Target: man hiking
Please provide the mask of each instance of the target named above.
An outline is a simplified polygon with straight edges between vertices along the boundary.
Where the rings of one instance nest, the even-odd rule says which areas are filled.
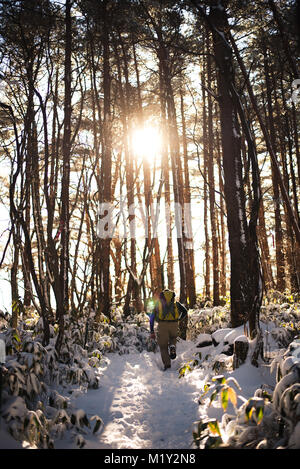
[[[178,334],[179,321],[181,321],[187,314],[187,309],[180,303],[175,300],[175,293],[170,290],[166,289],[160,293],[154,308],[150,316],[150,337],[155,340],[154,326],[154,322],[158,321],[157,336],[157,340],[160,350],[162,360],[165,370],[171,367],[171,359],[176,359],[176,341]]]

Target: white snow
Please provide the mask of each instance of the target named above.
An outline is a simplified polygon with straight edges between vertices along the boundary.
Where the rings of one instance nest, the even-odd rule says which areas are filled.
[[[213,339],[218,343],[221,343],[219,342],[223,341],[224,337],[231,332],[232,332],[232,329],[228,328],[222,328],[224,329],[219,329],[215,331],[212,335]]]
[[[0,418],[0,449],[22,449],[22,444],[10,435],[8,433],[5,429],[1,428],[3,427],[2,418]]]
[[[100,372],[100,387],[96,390],[89,390],[85,393],[77,394],[71,398],[71,405],[85,410],[88,417],[97,414],[102,418],[104,424],[102,432],[85,439],[87,448],[139,449],[143,448],[190,448],[192,437],[192,430],[193,422],[199,417],[199,406],[197,401],[202,383],[204,378],[194,380],[178,379],[178,369],[182,359],[186,355],[190,357],[188,349],[195,344],[181,342],[178,346],[179,357],[172,362],[172,368],[164,373],[159,353],[147,352],[125,354],[127,355],[109,354],[107,360],[107,364]],[[61,445],[56,441],[56,448],[65,448],[66,442],[62,440]]]
[[[244,327],[229,328],[220,310],[213,309],[193,315],[187,341],[179,340],[177,347],[177,358],[173,360],[171,369],[163,372],[159,350],[155,353],[147,351],[148,329],[129,323],[120,328],[106,325],[102,335],[96,342],[99,349],[89,354],[76,344],[72,347],[74,362],[69,370],[92,375],[88,382],[79,379],[69,382],[62,373],[62,380],[52,382],[47,389],[47,400],[38,403],[36,412],[26,409],[24,398],[17,395],[19,388],[8,398],[7,391],[3,394],[2,417],[0,428],[0,448],[17,447],[32,448],[36,447],[27,430],[22,427],[25,418],[32,421],[43,419],[43,411],[51,427],[51,438],[55,449],[82,447],[89,449],[195,449],[193,437],[199,430],[198,422],[217,421],[219,426],[223,442],[230,444],[238,433],[238,442],[242,444],[254,440],[260,449],[272,443],[272,435],[264,433],[277,421],[272,417],[274,410],[284,408],[285,415],[299,412],[299,398],[293,400],[294,392],[298,391],[299,384],[297,367],[300,340],[295,338],[288,346],[280,347],[289,334],[281,335],[275,323],[261,323],[265,344],[265,349],[273,362],[260,362],[258,368],[251,365],[251,358],[257,339],[250,340],[244,335]],[[228,352],[235,340],[249,340],[249,351],[245,363],[233,370],[233,356]],[[6,365],[17,373],[28,361],[32,343],[23,353],[24,365],[10,358]],[[252,411],[253,403],[264,398],[263,422],[256,428],[256,420],[261,417],[258,411]],[[298,421],[289,435],[292,446],[300,447]],[[208,323],[213,320],[214,324],[207,329],[203,324],[206,317]],[[249,406],[251,413],[249,426],[245,411]],[[101,343],[110,339],[113,346],[103,347]],[[273,394],[271,404],[263,392]],[[202,330],[197,334],[196,321],[197,317]],[[16,441],[8,435],[8,428],[16,438],[21,441]],[[277,383],[279,372],[284,377]],[[219,315],[219,323],[215,319],[214,313]],[[99,389],[93,386],[99,381]],[[113,337],[106,336],[109,330]]]
[[[107,354],[105,365],[99,368],[100,382],[100,389],[75,392],[70,398],[69,405],[75,409],[84,409],[88,418],[96,414],[103,420],[102,430],[93,436],[91,432],[84,436],[86,449],[192,449],[192,434],[195,424],[200,418],[205,417],[221,419],[224,412],[219,402],[215,402],[213,406],[209,406],[209,399],[199,405],[199,398],[203,391],[205,383],[215,375],[204,366],[193,369],[182,378],[179,378],[179,368],[193,358],[200,351],[196,347],[197,341],[179,341],[177,348],[177,357],[172,363],[172,368],[164,372],[159,352],[130,353],[125,355]],[[253,396],[262,383],[272,380],[269,371],[265,367],[255,368],[248,362],[236,370],[227,372],[226,376],[236,378],[242,390],[238,391],[238,406]],[[217,347],[208,346],[201,349],[201,354],[211,353],[217,357],[223,344]],[[65,438],[55,442],[55,448],[71,448],[75,444]]]

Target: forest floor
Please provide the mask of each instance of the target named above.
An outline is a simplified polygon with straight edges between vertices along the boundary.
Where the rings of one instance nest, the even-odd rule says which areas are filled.
[[[199,406],[199,398],[202,393],[209,374],[204,367],[192,369],[179,379],[179,371],[182,366],[190,361],[199,351],[194,341],[180,341],[177,346],[177,358],[173,360],[171,369],[163,371],[159,352],[130,353],[125,355],[108,354],[105,364],[98,370],[100,377],[100,389],[83,391],[79,388],[74,390],[69,398],[70,406],[75,409],[83,409],[89,417],[95,414],[99,415],[103,421],[102,431],[95,435],[88,433],[84,436],[86,449],[189,449],[193,448],[193,430],[196,422],[203,417],[220,419],[224,412],[219,401],[209,404],[209,398]],[[256,368],[247,362],[239,368],[228,372],[226,376],[235,377],[241,389],[237,392],[238,405],[253,396],[256,389],[260,388],[262,384],[275,386],[275,378],[270,373],[269,367]],[[56,442],[56,448],[70,448],[74,446],[74,442],[65,438]],[[210,352],[211,347],[205,347],[200,353]],[[229,403],[228,411],[234,407]],[[221,350],[215,349],[214,356]]]
[[[299,400],[286,401],[287,393],[299,379],[296,368],[300,358],[299,317],[299,305],[268,305],[262,309],[261,331],[264,342],[264,357],[259,357],[257,367],[252,364],[253,353],[258,341],[245,338],[244,326],[229,328],[227,308],[209,308],[190,312],[188,338],[177,342],[177,356],[170,369],[164,371],[159,351],[149,351],[149,328],[147,314],[126,323],[116,316],[113,325],[103,321],[91,328],[89,339],[89,352],[78,345],[79,333],[85,327],[70,325],[63,356],[65,362],[52,361],[55,336],[47,350],[40,345],[40,336],[31,337],[39,327],[39,321],[29,330],[20,331],[22,339],[16,342],[19,351],[7,358],[6,367],[9,378],[2,394],[2,414],[0,418],[0,449],[44,447],[41,438],[48,435],[55,449],[69,449],[78,448],[111,450],[116,449],[178,449],[213,448],[218,446],[254,448],[300,447],[300,424],[286,429],[284,434],[280,433],[278,413],[282,404],[293,420],[299,413],[295,406]],[[233,346],[235,342],[244,343],[246,339],[249,346],[246,361],[238,367],[234,366]],[[15,340],[13,330],[8,329],[5,336],[7,347]],[[47,383],[40,389],[37,383],[47,379]],[[43,369],[44,375],[33,375]],[[8,391],[8,381],[13,388]],[[283,381],[289,386],[286,390]],[[31,401],[25,398],[32,395]]]

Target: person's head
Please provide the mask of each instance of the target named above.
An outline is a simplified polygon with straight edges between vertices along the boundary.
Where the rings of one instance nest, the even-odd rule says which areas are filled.
[[[164,289],[160,294],[159,297],[161,301],[169,303],[175,299],[175,292],[172,291],[168,289]]]

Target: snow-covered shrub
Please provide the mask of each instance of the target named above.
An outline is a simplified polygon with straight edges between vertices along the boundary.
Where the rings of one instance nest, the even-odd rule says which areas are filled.
[[[200,448],[211,449],[219,447],[223,442],[220,430],[218,421],[216,419],[212,419],[204,418],[196,423],[193,432],[193,442],[195,446],[199,449]]]
[[[209,425],[205,420],[199,422],[197,430],[194,434],[194,444],[203,448],[222,446],[233,448],[255,448],[260,449],[287,448],[300,448],[300,339],[295,339],[289,346],[286,352],[282,352],[272,363],[271,373],[277,365],[277,383],[273,394],[262,387],[256,390],[255,395],[237,407],[237,397],[234,390],[228,390],[228,379],[221,375],[206,381],[202,394],[199,399],[199,404],[203,405],[208,400],[211,407],[218,396],[222,408],[225,412],[220,421]],[[234,415],[226,413],[229,400],[233,405]]]
[[[300,434],[299,430],[300,416],[300,339],[295,339],[289,346],[287,350],[282,357],[274,361],[273,365],[277,365],[277,384],[274,391],[274,406],[282,420],[283,434],[285,439],[285,443],[289,447],[300,449]]]
[[[277,303],[270,303],[261,307],[260,318],[263,323],[268,324],[272,326],[272,335],[274,339],[280,347],[287,347],[294,337],[300,333],[300,305],[296,303],[290,303],[288,302],[282,303],[275,302]]]
[[[54,416],[49,422],[49,432],[52,438],[54,438],[54,445],[56,439],[61,439],[68,432],[75,445],[80,448],[84,447],[86,442],[83,435],[85,435],[90,432],[94,434],[98,432],[102,428],[103,422],[101,418],[96,414],[89,419],[83,409],[77,409],[77,410],[68,412],[63,409],[59,409]]]
[[[209,334],[200,335],[200,341],[196,347],[201,347],[201,354],[208,356],[207,360],[200,360],[199,367],[205,372],[206,380],[203,391],[199,398],[200,406],[223,408],[224,414],[220,421],[213,424],[205,419],[198,422],[194,435],[194,444],[202,448],[212,448],[222,446],[233,448],[273,448],[280,444],[280,426],[279,415],[272,401],[272,395],[263,388],[256,391],[254,396],[238,406],[238,397],[235,390],[223,375],[213,377],[214,373],[220,374],[232,370],[233,362],[230,348],[236,340],[247,339],[242,333],[244,327],[233,329],[226,327]],[[230,409],[234,410],[233,414],[228,414],[227,405],[231,403]],[[254,346],[254,341],[248,342],[251,350]],[[295,351],[295,345],[291,344],[290,349]],[[250,366],[250,360],[247,364],[242,366]],[[296,412],[294,407],[290,412]],[[298,391],[294,386],[293,392]],[[287,362],[284,369],[288,369]],[[295,433],[293,437],[295,441]]]
[[[83,409],[73,411],[67,407],[66,400],[56,392],[49,397],[50,405],[42,409],[38,408],[34,411],[27,408],[25,401],[22,397],[6,396],[2,414],[8,431],[16,440],[28,442],[32,448],[54,448],[56,440],[60,440],[68,432],[75,445],[83,447],[85,443],[83,436],[87,431],[95,433],[99,431],[103,424],[102,419],[96,414],[89,419]]]
[[[293,338],[294,335],[294,331],[289,328],[285,327],[276,327],[271,331],[271,335],[274,340],[278,345],[280,347],[287,347]]]
[[[68,431],[79,447],[84,446],[84,437],[77,432],[98,431],[102,423],[101,418],[97,416],[91,419],[91,423],[85,424],[69,407],[68,399],[57,391],[60,387],[65,392],[72,389],[97,388],[99,384],[99,368],[107,353],[126,353],[146,350],[149,336],[149,317],[144,313],[126,318],[122,316],[120,308],[112,311],[111,320],[103,315],[96,321],[94,312],[88,311],[80,317],[69,314],[65,316],[65,325],[64,338],[59,357],[55,348],[57,329],[55,324],[50,326],[50,343],[45,348],[42,344],[43,336],[42,323],[38,315],[32,311],[21,319],[17,331],[3,326],[1,337],[5,340],[7,357],[4,372],[3,408],[4,408],[3,420],[9,432],[18,440],[26,440],[34,447],[54,447],[57,440]]]
[[[39,342],[28,337],[22,342],[19,338],[17,350],[12,344],[11,335],[8,333],[8,349],[10,352],[15,351],[13,355],[7,355],[4,371],[4,385],[7,385],[9,391],[12,395],[24,397],[28,403],[36,400],[41,393],[45,391],[45,376],[50,377],[51,372],[55,367],[54,363],[52,364],[46,359],[48,351]],[[14,332],[13,339],[17,336]]]
[[[179,378],[185,377],[186,373],[190,372],[194,369],[198,367],[199,367],[201,358],[201,352],[200,352],[196,355],[198,355],[198,358],[196,358],[192,359],[185,363],[180,367],[178,371],[179,373]]]
[[[230,317],[229,310],[227,306],[220,306],[216,307],[210,308],[205,308],[198,310],[189,310],[188,333],[188,339],[193,340],[201,333],[212,333],[217,330],[222,328],[227,327],[230,322]]]
[[[293,304],[299,299],[297,294],[293,294],[286,292],[281,292],[277,290],[271,289],[269,289],[266,293],[264,297],[264,303],[265,305],[272,304],[279,304],[281,305],[286,303]]]
[[[50,440],[48,433],[47,420],[41,410],[31,411],[33,410],[28,410],[24,399],[19,396],[11,397],[6,400],[2,414],[6,422],[9,433],[17,440],[30,442],[29,443],[34,446],[43,448],[52,446]]]
[[[205,419],[198,422],[197,431],[193,433],[194,443],[197,447],[206,448],[224,447],[233,448],[257,448],[260,444],[260,448],[272,448],[278,439],[279,425],[277,415],[271,402],[271,395],[262,389],[258,389],[253,397],[247,400],[244,399],[242,404],[238,407],[238,396],[237,391],[241,391],[239,384],[233,377],[225,378],[224,374],[214,377],[211,381],[207,381],[199,400],[199,404],[203,404],[205,399],[209,399],[209,406],[216,404],[223,409],[224,413],[219,422],[215,418],[213,424],[205,425]],[[229,407],[229,403],[231,403],[230,409],[234,411],[234,414],[227,413]],[[199,435],[199,427],[202,431]]]
[[[20,321],[18,329],[4,328],[1,337],[6,343],[6,362],[3,368],[3,391],[2,395],[3,409],[2,415],[4,424],[11,435],[18,440],[26,441],[33,447],[53,447],[55,439],[59,438],[65,431],[77,432],[78,422],[73,425],[69,412],[67,399],[62,396],[52,389],[53,386],[61,386],[65,389],[74,385],[95,388],[99,386],[99,378],[97,374],[97,368],[89,363],[89,352],[82,347],[83,335],[80,331],[81,325],[74,326],[74,321],[66,315],[66,329],[60,357],[58,356],[55,347],[55,326],[52,325],[50,343],[45,348],[42,344],[43,332],[39,318],[32,315],[24,328],[25,321]],[[93,425],[99,427],[99,417],[95,415],[96,423]]]
[[[110,320],[105,314],[100,314],[96,321],[94,313],[89,315],[89,320],[82,321],[80,328],[84,330],[84,334],[81,334],[82,339],[77,342],[88,351],[89,356],[92,356],[94,350],[99,350],[102,356],[107,353],[116,352],[123,354],[133,352],[146,350],[149,337],[149,318],[147,314],[143,312],[141,313],[124,317],[120,308],[112,309]],[[77,330],[76,337],[80,339],[80,335]],[[95,363],[95,360],[91,360],[91,363]],[[75,331],[80,327],[77,325]]]
[[[226,379],[224,375],[219,375],[212,378],[211,382],[207,381],[205,385],[202,393],[199,398],[199,405],[203,404],[204,399],[209,399],[209,406],[218,399],[221,406],[225,412],[228,406],[228,403],[231,402],[235,409],[237,404],[237,397],[236,390],[240,389],[239,385],[235,379],[231,377]],[[224,432],[219,422],[215,419],[201,419],[196,426],[196,430],[193,431],[193,441],[196,447],[208,449],[218,447],[223,444]],[[227,419],[226,423],[228,423],[233,417]],[[230,386],[233,382],[234,387]]]

